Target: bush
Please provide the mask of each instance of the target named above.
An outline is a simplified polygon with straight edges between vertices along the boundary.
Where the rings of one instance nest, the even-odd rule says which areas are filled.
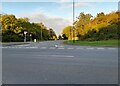
[[[88,33],[82,36],[81,36],[80,40],[94,41],[106,40],[113,39],[120,39],[119,37],[120,35],[119,36],[120,33],[118,31],[118,25],[116,24],[113,24],[109,25],[110,26],[100,28],[98,32],[97,33],[95,29],[94,29],[90,31],[88,31]]]

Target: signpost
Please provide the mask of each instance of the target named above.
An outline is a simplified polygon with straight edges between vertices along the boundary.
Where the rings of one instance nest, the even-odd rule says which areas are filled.
[[[27,31],[24,31],[24,36],[25,34],[24,41],[25,43],[26,41],[26,37]]]
[[[32,35],[31,33],[30,36],[30,42],[32,42],[32,37],[31,39]]]

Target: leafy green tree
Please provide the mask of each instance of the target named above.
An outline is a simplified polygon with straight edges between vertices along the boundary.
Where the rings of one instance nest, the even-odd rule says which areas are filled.
[[[69,38],[64,34],[62,35],[63,39],[63,40],[67,40]]]
[[[16,15],[2,15],[0,19],[0,23],[2,24],[2,32],[1,30],[2,34],[2,41],[5,42],[19,41],[23,41],[24,39],[24,31],[27,31],[26,37],[27,35],[27,41],[30,41],[30,34],[32,34],[32,39],[34,39],[41,40],[41,36],[41,34],[43,38],[42,39],[43,40],[49,40],[50,38],[49,30],[46,29],[46,26],[41,23],[30,23],[28,18],[18,18],[18,19],[14,16]],[[56,36],[54,31],[52,29],[52,35]]]
[[[52,28],[51,27],[48,32],[49,32],[50,39],[52,40],[58,37],[56,35]]]
[[[75,36],[79,37],[79,40],[85,40],[92,41],[103,40],[116,39],[120,39],[120,27],[119,29],[120,21],[120,17],[119,19],[120,12],[118,11],[116,12],[112,12],[108,14],[104,14],[103,12],[99,13],[98,13],[96,17],[92,18],[92,15],[91,14],[87,14],[81,13],[80,14],[78,18],[74,23],[74,24],[76,31]],[[68,32],[66,31],[70,31],[65,29],[65,27],[63,31],[66,36]]]
[[[73,35],[73,29],[72,31],[73,27],[72,26],[68,26],[64,28],[62,34],[62,35],[65,34],[67,38],[72,39]]]
[[[58,37],[59,40],[62,40],[62,36],[60,34]]]

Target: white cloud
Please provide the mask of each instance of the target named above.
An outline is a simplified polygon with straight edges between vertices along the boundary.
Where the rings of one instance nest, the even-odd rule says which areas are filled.
[[[73,24],[71,23],[73,22],[68,19],[63,18],[61,17],[55,16],[51,16],[47,15],[47,13],[40,11],[42,12],[38,11],[40,12],[37,11],[36,12],[32,12],[32,14],[27,14],[29,15],[24,14],[17,16],[20,17],[27,17],[31,20],[29,21],[32,22],[41,23],[41,22],[46,26],[49,28],[53,28],[53,29],[56,33],[58,35],[62,33],[63,28],[67,26]]]
[[[0,3],[0,13],[2,13],[2,3]]]

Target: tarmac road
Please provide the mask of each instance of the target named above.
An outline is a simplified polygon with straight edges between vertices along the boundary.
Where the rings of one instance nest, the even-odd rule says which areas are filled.
[[[62,44],[62,41],[48,41],[46,42],[32,43],[24,45],[14,45],[5,47],[1,47],[2,49],[2,65],[3,69],[2,80],[3,84],[117,84],[118,82],[118,48],[104,47],[98,47],[82,46],[78,46],[66,45]],[[59,46],[56,49],[55,45]]]

